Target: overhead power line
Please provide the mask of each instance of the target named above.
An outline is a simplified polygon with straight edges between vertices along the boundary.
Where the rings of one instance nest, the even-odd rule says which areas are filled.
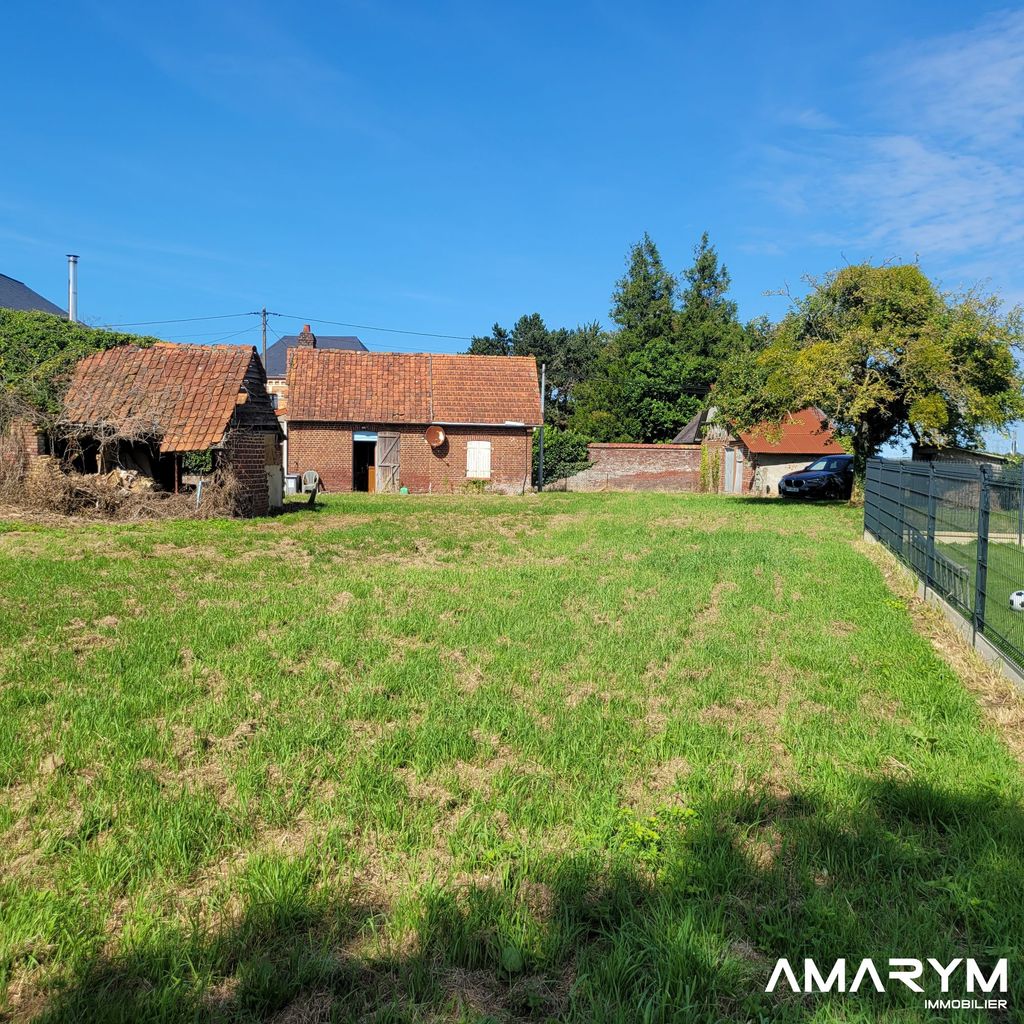
[[[204,316],[163,320],[156,320],[143,322],[121,323],[101,325],[100,329],[106,329],[118,327],[148,326],[216,320],[258,315],[258,313],[246,312],[242,313],[208,316]]]
[[[273,316],[305,322],[346,327],[355,329],[445,340],[472,341],[472,337],[432,332],[409,330],[379,326],[329,320],[327,319],[268,311],[266,316]],[[101,329],[129,327],[156,326],[218,320],[251,316],[258,317],[262,315],[262,311],[251,311],[241,313],[135,322],[114,323],[101,325]]]
[[[361,324],[328,320],[307,316],[279,313],[272,313],[268,311],[268,315],[278,316],[305,322],[347,327],[356,329],[450,340],[472,341],[472,337],[419,331],[414,331]]]

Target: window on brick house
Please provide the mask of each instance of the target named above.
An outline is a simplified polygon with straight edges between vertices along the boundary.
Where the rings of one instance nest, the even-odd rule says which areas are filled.
[[[468,479],[491,479],[491,441],[467,441],[467,468],[466,475]]]

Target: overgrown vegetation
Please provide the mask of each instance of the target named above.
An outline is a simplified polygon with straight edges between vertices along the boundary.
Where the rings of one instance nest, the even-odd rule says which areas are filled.
[[[0,516],[4,515],[4,506],[23,512],[122,520],[216,518],[238,514],[241,495],[237,477],[229,471],[220,470],[204,482],[200,501],[192,489],[177,493],[161,490],[135,472],[112,471],[100,474],[82,474],[69,469],[57,460],[46,458],[33,464],[13,486],[0,480]]]
[[[182,471],[186,473],[203,474],[208,474],[213,471],[214,461],[213,452],[210,448],[202,451],[193,451],[184,453],[182,457]]]
[[[83,474],[73,470],[72,463],[84,443],[97,444],[108,454],[126,441],[143,442],[151,440],[152,425],[143,420],[113,426],[93,423],[84,429],[63,419],[61,403],[78,361],[95,352],[126,344],[147,347],[159,339],[90,328],[50,314],[0,309],[0,506],[9,505],[41,513],[126,519],[215,517],[232,513],[239,499],[238,482],[230,472],[220,471],[205,483],[202,502],[197,506],[194,493],[171,494],[155,488],[135,471],[124,472],[112,467],[108,472]],[[35,446],[35,429],[42,430],[52,448],[63,452],[30,464],[24,456],[24,443]],[[186,471],[209,474],[213,471],[212,451],[186,454]]]
[[[554,428],[546,428],[544,436],[544,480],[549,483],[573,476],[585,469],[590,465],[586,439],[573,431]],[[535,432],[533,442],[533,484],[537,485],[539,478],[539,433]]]
[[[1020,1006],[1024,919],[1020,696],[983,672],[929,620],[919,624],[957,656],[967,687],[912,626],[920,611],[892,592],[858,547],[860,517],[848,509],[639,494],[429,498],[327,496],[319,509],[269,521],[0,527],[0,963],[8,1018],[53,1021],[217,1020],[530,1021],[927,1021],[921,998],[906,991],[814,998],[762,991],[775,958],[888,956],[1010,958],[1010,1006]]]
[[[700,453],[699,484],[701,492],[708,493],[718,493],[719,483],[721,462],[719,450],[703,446]]]
[[[52,419],[59,415],[61,398],[69,383],[76,363],[89,354],[120,345],[149,346],[158,339],[93,328],[46,313],[0,309],[0,415],[16,406],[37,416]],[[0,418],[0,429],[7,424]]]

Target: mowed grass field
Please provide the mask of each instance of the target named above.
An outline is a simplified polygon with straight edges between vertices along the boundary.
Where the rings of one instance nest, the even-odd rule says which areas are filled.
[[[836,958],[1010,958],[1011,1017],[1021,1003],[1024,854],[1021,770],[962,682],[914,629],[909,611],[858,546],[862,516],[854,509],[691,496],[550,494],[522,498],[337,496],[268,521],[0,526],[0,1017],[54,1021],[911,1021],[935,1019],[908,990],[813,997],[763,989],[777,956],[827,966]]]

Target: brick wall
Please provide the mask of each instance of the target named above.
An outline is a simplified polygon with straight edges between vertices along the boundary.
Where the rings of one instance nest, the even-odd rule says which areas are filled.
[[[269,514],[269,494],[266,468],[271,457],[271,446],[279,461],[279,446],[274,442],[268,443],[269,435],[259,432],[239,429],[232,432],[227,439],[225,455],[227,464],[237,477],[241,489],[237,513],[244,516],[264,516]]]
[[[326,489],[331,492],[351,491],[352,487],[352,431],[400,433],[400,484],[414,493],[450,493],[474,486],[466,477],[466,443],[470,440],[491,441],[491,480],[483,485],[490,491],[519,494],[531,485],[532,467],[532,430],[528,428],[495,428],[445,427],[446,441],[439,449],[432,449],[424,437],[427,424],[393,426],[385,424],[317,423],[289,421],[288,474],[300,474],[312,468],[319,473]]]
[[[17,417],[0,430],[0,480],[19,478],[26,469],[30,468],[34,460],[47,454],[49,449],[46,435],[37,429],[31,421]]]
[[[578,491],[607,489],[612,490],[695,491],[700,490],[700,462],[701,450],[699,445],[659,444],[592,444],[587,447],[592,466],[568,480],[565,487],[569,490]]]

